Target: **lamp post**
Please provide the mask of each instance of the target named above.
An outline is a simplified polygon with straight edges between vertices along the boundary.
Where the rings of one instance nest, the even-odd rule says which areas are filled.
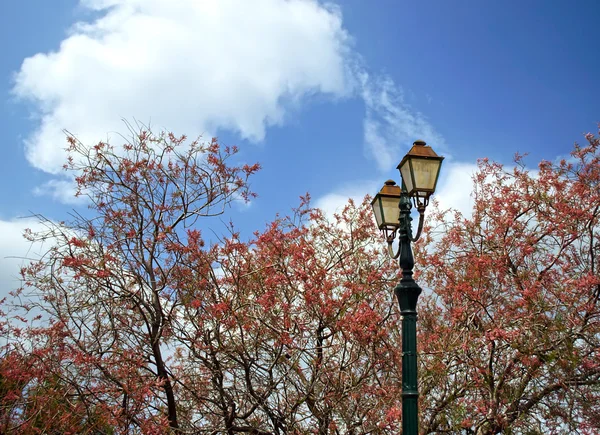
[[[443,157],[438,156],[423,140],[417,140],[398,166],[402,180],[402,189],[392,180],[388,180],[372,202],[373,211],[379,228],[385,235],[390,256],[394,259],[399,258],[399,264],[402,270],[402,278],[394,290],[399,303],[402,317],[402,435],[418,435],[418,397],[417,366],[417,342],[416,329],[417,313],[416,308],[418,298],[422,290],[412,278],[414,261],[411,244],[419,239],[422,230],[424,214],[430,198],[435,190]],[[418,233],[413,238],[410,211],[412,207],[411,200],[419,213]],[[393,251],[392,243],[396,237],[398,233],[399,247],[397,252]]]

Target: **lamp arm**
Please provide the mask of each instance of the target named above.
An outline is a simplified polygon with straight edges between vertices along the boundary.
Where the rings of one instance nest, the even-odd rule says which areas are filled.
[[[408,249],[410,249],[410,243],[415,242],[420,238],[424,224],[424,213],[427,205],[422,204],[418,204],[417,208],[419,215],[419,221],[416,235],[414,237],[412,234],[410,210],[412,207],[411,202],[407,194],[403,191],[399,205],[400,210],[399,223],[397,227],[395,227],[391,234],[387,233],[388,229],[385,229],[386,239],[388,247],[388,255],[394,260],[399,258],[404,244],[408,244]],[[399,246],[396,252],[393,248],[393,243],[397,235],[399,236]]]
[[[420,238],[424,223],[424,215],[426,207],[426,203],[419,203],[415,205],[419,214],[419,221],[416,235],[413,237],[410,212],[412,205],[410,199],[406,193],[402,191],[402,194],[399,205],[400,211],[399,224],[400,238],[401,242],[415,242]]]
[[[397,229],[395,229],[391,234],[387,236],[388,253],[390,257],[394,260],[398,258],[400,254],[401,248],[400,250],[400,246],[397,251],[394,254],[393,246],[393,242],[396,237]]]
[[[409,234],[409,237],[411,242],[416,242],[420,237],[423,228],[425,207],[420,207],[418,208],[419,216],[419,220],[417,232],[415,236],[413,238],[412,234],[412,230]]]

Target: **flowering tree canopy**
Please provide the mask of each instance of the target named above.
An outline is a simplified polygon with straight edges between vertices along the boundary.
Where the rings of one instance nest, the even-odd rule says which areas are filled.
[[[0,329],[0,433],[155,434],[397,434],[401,421],[401,345],[399,310],[391,292],[399,276],[398,266],[387,257],[383,241],[374,224],[368,202],[350,203],[332,218],[310,207],[308,195],[290,217],[280,217],[244,241],[231,224],[223,237],[209,244],[203,235],[203,218],[220,213],[231,200],[252,198],[247,179],[259,169],[258,165],[235,166],[230,163],[237,149],[222,148],[215,140],[207,144],[142,130],[118,150],[103,142],[90,148],[71,137],[68,169],[77,174],[79,194],[88,196],[92,210],[61,223],[44,220],[47,231],[26,236],[51,244],[45,256],[22,270],[23,288],[4,304]],[[502,434],[596,433],[600,427],[600,332],[597,217],[600,212],[600,169],[597,138],[589,134],[586,147],[576,147],[570,159],[556,163],[542,162],[537,171],[527,171],[519,155],[514,170],[482,159],[474,179],[474,208],[471,216],[432,207],[423,237],[415,246],[417,280],[425,290],[419,302],[420,414],[422,433]],[[26,313],[39,313],[39,321]]]
[[[484,159],[479,162],[479,170],[474,179],[474,207],[471,217],[437,211],[431,220],[427,238],[418,248],[421,283],[432,291],[420,308],[421,390],[423,407],[422,424],[424,433],[455,433],[490,434],[510,433],[537,434],[560,433],[598,433],[600,426],[600,261],[600,168],[599,139],[590,134],[584,147],[576,146],[570,157],[557,163],[542,162],[537,171],[526,171],[522,156],[516,156],[516,166],[510,169]]]

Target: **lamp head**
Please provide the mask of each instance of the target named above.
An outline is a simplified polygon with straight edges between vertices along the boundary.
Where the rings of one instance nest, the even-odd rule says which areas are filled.
[[[444,157],[438,156],[433,149],[422,140],[416,140],[411,149],[404,157],[397,168],[400,172],[408,196],[412,198],[415,204],[418,209],[424,209],[428,204],[429,198],[435,191],[442,162]]]
[[[371,203],[378,227],[380,230],[389,231],[393,231],[399,227],[399,203],[401,195],[401,188],[397,186],[395,181],[391,180],[387,180],[379,192],[374,198]]]

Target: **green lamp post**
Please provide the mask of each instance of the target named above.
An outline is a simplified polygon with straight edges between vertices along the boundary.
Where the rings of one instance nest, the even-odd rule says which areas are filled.
[[[438,156],[423,140],[417,140],[398,166],[402,180],[402,189],[392,180],[388,180],[372,202],[373,211],[379,228],[385,235],[390,255],[393,259],[399,258],[399,264],[402,270],[402,279],[394,290],[399,302],[402,318],[402,434],[407,435],[418,435],[418,397],[417,364],[417,342],[416,329],[417,313],[416,308],[421,289],[412,277],[414,264],[411,242],[417,241],[422,231],[424,214],[430,198],[435,190],[443,157]],[[412,232],[410,211],[412,207],[411,199],[419,214],[418,232],[414,238]],[[393,251],[392,244],[398,233],[399,247],[397,252]]]

